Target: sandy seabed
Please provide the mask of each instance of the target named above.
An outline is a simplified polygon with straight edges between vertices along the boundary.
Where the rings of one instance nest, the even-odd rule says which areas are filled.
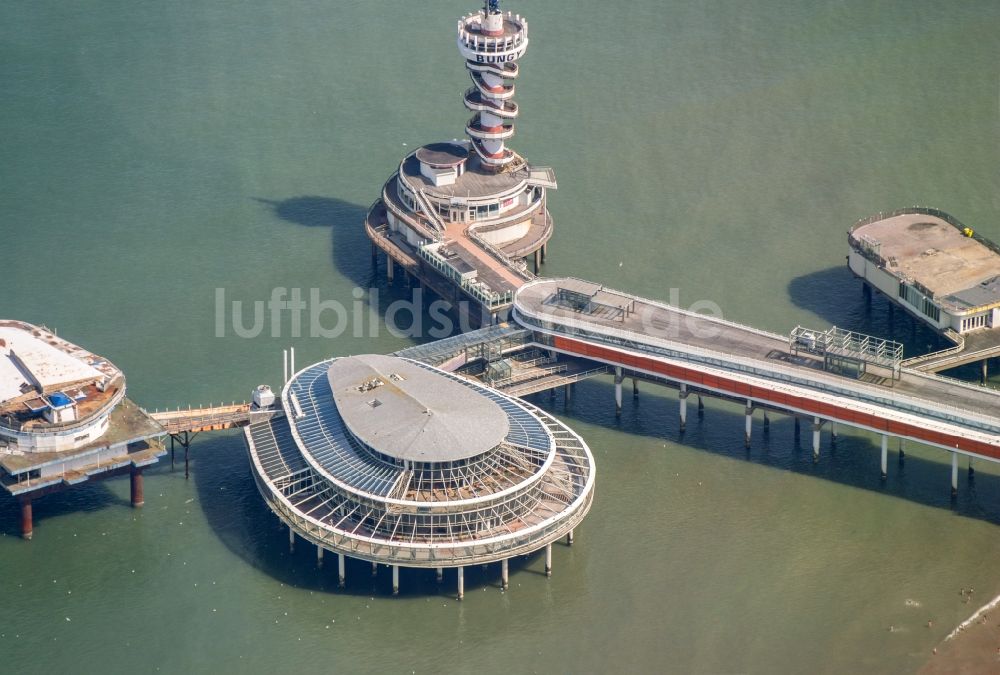
[[[948,673],[1000,673],[1000,595],[981,608],[952,632],[936,649],[926,664],[919,671],[920,675],[936,675]]]

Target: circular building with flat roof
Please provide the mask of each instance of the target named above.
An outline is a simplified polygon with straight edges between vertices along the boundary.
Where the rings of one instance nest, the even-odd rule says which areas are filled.
[[[565,536],[571,542],[573,531],[589,510],[593,496],[594,462],[586,443],[569,428],[536,407],[459,376],[413,360],[390,356],[367,355],[329,359],[296,372],[282,390],[283,416],[251,424],[245,431],[257,485],[272,510],[289,526],[290,542],[298,535],[316,545],[320,560],[326,550],[337,554],[340,584],[345,583],[345,556],[393,566],[393,591],[398,592],[398,567],[437,568],[439,579],[445,567],[458,569],[459,598],[463,593],[463,567],[500,561],[503,585],[507,587],[507,559],[545,549],[547,573],[551,570],[551,543]]]
[[[394,357],[382,356],[362,356],[336,360],[328,369],[327,375],[336,406],[346,427],[360,445],[384,460],[406,468],[421,467],[431,471],[450,467],[489,452],[500,445],[509,434],[510,424],[506,413],[495,401],[483,396],[470,396],[462,383],[441,377],[438,373]]]

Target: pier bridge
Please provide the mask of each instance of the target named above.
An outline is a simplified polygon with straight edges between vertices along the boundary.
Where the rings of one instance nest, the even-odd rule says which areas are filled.
[[[1000,461],[1000,391],[904,367],[892,344],[860,335],[823,350],[816,344],[823,334],[800,330],[781,335],[703,315],[577,279],[539,279],[521,286],[514,300],[513,319],[520,329],[532,331],[524,345],[611,368],[615,374],[616,407],[620,410],[624,377],[634,375],[663,382],[679,389],[679,415],[682,429],[686,422],[688,394],[720,396],[746,404],[746,441],[749,445],[754,410],[775,410],[811,420],[814,457],[819,458],[821,428],[827,424],[835,438],[838,424],[874,432],[881,436],[881,472],[886,476],[888,438],[895,437],[934,446],[952,453],[952,490],[957,490],[958,455]]]
[[[161,435],[170,435],[170,444],[171,466],[174,466],[176,445],[180,445],[184,448],[185,478],[189,477],[189,456],[190,444],[196,435],[203,432],[229,429],[248,426],[252,423],[266,421],[283,415],[283,410],[272,408],[262,408],[245,401],[240,403],[222,404],[216,406],[158,411],[146,414],[162,428]]]
[[[767,426],[769,411],[792,415],[798,429],[804,419],[811,427],[814,458],[819,459],[823,427],[836,439],[839,425],[871,431],[881,436],[881,474],[886,477],[889,438],[923,443],[952,453],[952,491],[957,490],[958,455],[977,458],[1000,461],[1000,391],[908,367],[899,344],[842,330],[814,331],[799,328],[782,335],[692,312],[579,279],[538,279],[520,286],[514,299],[512,322],[397,352],[448,370],[464,372],[506,392],[521,396],[564,386],[569,397],[573,381],[614,373],[616,409],[621,411],[623,382],[627,377],[655,382],[678,390],[678,413],[682,431],[686,425],[688,395],[715,396],[745,405],[745,441],[749,446],[754,415],[760,412]]]

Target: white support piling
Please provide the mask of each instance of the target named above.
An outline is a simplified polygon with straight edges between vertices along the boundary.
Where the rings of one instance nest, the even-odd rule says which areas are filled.
[[[339,552],[338,557],[338,587],[344,588],[346,584],[345,563],[345,555]]]
[[[831,442],[832,444],[836,444],[838,437],[838,433],[837,422],[830,420]]]
[[[814,462],[818,461],[820,452],[820,441],[821,421],[819,417],[814,417],[813,428],[813,452]]]
[[[283,352],[283,384],[288,382],[288,352],[286,348]]]
[[[437,567],[436,570],[436,582],[440,584],[443,580],[443,567]]]
[[[689,393],[687,390],[687,385],[684,383],[680,383],[679,400],[680,431],[683,432],[686,427],[687,405],[687,400]]]
[[[372,561],[371,566],[371,574],[372,578],[377,576],[378,568],[378,563]]]
[[[289,548],[290,552],[294,552],[295,538],[295,533],[292,527],[288,525],[289,543]]]
[[[457,569],[457,599],[462,600],[464,596],[464,567],[459,566]]]
[[[574,531],[572,528],[567,534],[566,542],[568,546],[572,546],[574,542]]]
[[[399,565],[392,565],[392,595],[399,595]]]
[[[616,414],[620,414],[622,410],[622,390],[623,372],[621,367],[615,367],[615,392]]]
[[[316,553],[317,551],[317,566],[322,568],[323,562],[324,548],[321,546],[317,546]]]
[[[958,488],[958,453],[953,451],[951,453],[952,466],[951,485],[951,495],[956,497]]]
[[[753,406],[752,401],[748,399],[746,405],[745,414],[746,412],[745,423],[745,448],[750,449],[751,441]]]
[[[545,573],[547,577],[551,576],[552,570],[552,546],[550,542],[545,548]]]
[[[881,479],[886,481],[887,475],[887,459],[888,439],[888,435],[884,434],[881,437],[881,460],[880,464],[881,470]]]
[[[509,566],[508,559],[501,559],[501,575],[502,589],[506,591],[509,587]]]
[[[295,368],[295,350],[292,346],[289,351],[290,363],[290,375],[294,375],[296,371]]]

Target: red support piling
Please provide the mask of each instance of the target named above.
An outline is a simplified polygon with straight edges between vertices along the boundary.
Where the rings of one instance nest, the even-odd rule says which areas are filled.
[[[21,513],[21,529],[22,537],[27,540],[31,540],[33,533],[33,525],[32,502],[30,497],[20,497]]]
[[[131,472],[131,505],[134,507],[141,507],[144,503],[142,469],[138,467],[132,467]]]

